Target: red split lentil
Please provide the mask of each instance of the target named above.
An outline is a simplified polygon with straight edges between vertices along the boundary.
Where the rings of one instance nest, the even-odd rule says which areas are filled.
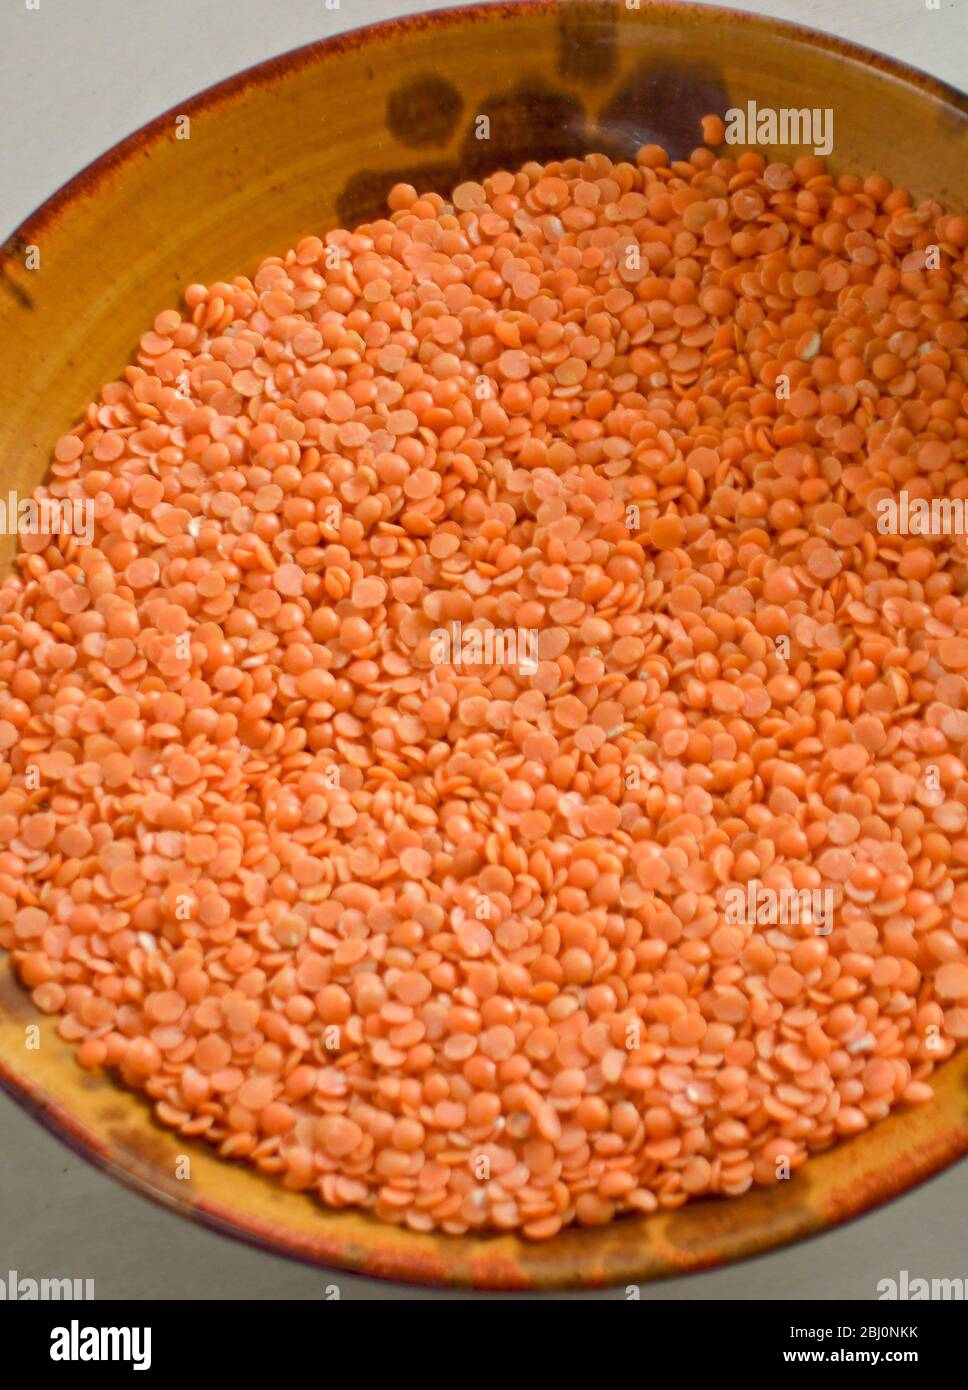
[[[335,1207],[356,1206],[418,1231],[519,1230],[532,1238],[778,1181],[816,1152],[929,1095],[932,1069],[968,1039],[968,555],[963,538],[880,535],[874,509],[902,487],[919,497],[968,495],[968,221],[874,177],[832,176],[817,157],[787,164],[699,149],[682,162],[651,145],[626,164],[595,154],[461,184],[450,199],[395,186],[386,219],[304,240],[247,278],[187,288],[185,312],[161,312],[128,368],[56,445],[45,494],[94,504],[94,540],[25,535],[16,574],[0,588],[0,945],[84,1068],[107,1068],[149,1098],[160,1121]],[[431,631],[451,623],[538,631],[538,669],[433,664]],[[750,884],[835,893],[833,928],[728,921],[726,890]]]

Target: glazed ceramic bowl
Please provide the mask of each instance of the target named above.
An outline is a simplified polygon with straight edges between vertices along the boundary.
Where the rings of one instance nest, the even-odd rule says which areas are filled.
[[[658,142],[682,156],[698,143],[698,118],[755,100],[760,106],[834,109],[834,170],[882,174],[961,209],[968,158],[968,103],[964,96],[892,61],[804,30],[715,8],[644,4],[637,10],[610,3],[485,4],[373,27],[270,61],[202,94],[133,135],[61,189],[0,248],[0,491],[27,494],[47,470],[51,446],[99,388],[123,369],[146,326],[190,283],[249,273],[260,260],[334,224],[353,225],[382,210],[389,186],[400,180],[440,191],[494,169],[598,149],[627,158],[643,143]],[[304,1259],[396,1279],[501,1288],[544,1288],[633,1282],[714,1265],[823,1230],[899,1193],[968,1151],[968,1049],[940,1069],[933,1103],[892,1116],[871,1131],[811,1160],[791,1181],[729,1201],[703,1200],[670,1214],[564,1233],[545,1245],[506,1236],[461,1239],[404,1232],[350,1211],[333,1212],[156,1125],[144,1103],[103,1075],[78,1069],[52,1021],[39,1017],[5,961],[0,962],[0,1078],[11,1094],[83,1154],[161,1202],[215,1228]],[[175,1159],[191,1155],[191,1181],[175,1180]],[[25,1050],[25,1028],[40,1022],[42,1046]],[[176,139],[176,116],[190,117],[190,139]],[[490,139],[477,139],[480,115],[490,117]],[[30,247],[40,247],[40,269],[26,269]]]

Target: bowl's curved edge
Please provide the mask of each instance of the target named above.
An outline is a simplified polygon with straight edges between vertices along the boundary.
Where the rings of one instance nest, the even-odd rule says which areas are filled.
[[[628,1218],[596,1231],[568,1230],[549,1243],[532,1244],[512,1235],[475,1238],[436,1237],[428,1244],[408,1231],[364,1217],[375,1238],[373,1245],[318,1231],[298,1231],[240,1211],[204,1195],[188,1196],[184,1186],[134,1150],[113,1144],[0,1054],[0,1089],[77,1155],[165,1209],[256,1248],[316,1266],[387,1281],[487,1292],[538,1293],[562,1289],[593,1289],[652,1282],[737,1262],[815,1237],[901,1197],[968,1154],[968,1129],[962,1106],[920,1144],[900,1145],[900,1154],[869,1155],[871,1129],[813,1158],[785,1192],[759,1188],[739,1199],[707,1199],[649,1217]],[[951,1058],[939,1074],[949,1095],[968,1090],[968,1051]],[[579,1242],[608,1234],[615,1237],[614,1246],[589,1258],[580,1251]],[[911,1112],[895,1112],[877,1128],[899,1127],[906,1118],[930,1119],[930,1105]],[[216,1159],[206,1145],[177,1136],[180,1147]],[[150,1125],[156,1125],[142,1096],[128,1092]],[[742,1204],[754,1213],[752,1221],[736,1223]],[[247,1175],[275,1188],[271,1179],[249,1171]],[[813,1181],[823,1161],[827,1164],[822,1183]],[[313,1196],[286,1194],[316,1205]]]
[[[66,1106],[48,1096],[32,1079],[16,1071],[0,1056],[0,1089],[77,1156],[143,1197],[184,1218],[259,1249],[321,1267],[381,1279],[434,1286],[475,1287],[510,1291],[530,1288],[528,1281],[517,1277],[513,1264],[495,1269],[493,1283],[458,1278],[446,1264],[418,1258],[415,1253],[386,1250],[375,1259],[354,1248],[322,1237],[294,1239],[292,1234],[203,1197],[193,1200],[172,1189],[158,1170],[128,1151],[119,1151],[81,1121]],[[199,1145],[182,1140],[185,1147],[197,1150]]]
[[[164,1174],[133,1153],[117,1149],[0,1055],[0,1088],[80,1156],[161,1205],[233,1238],[315,1265],[352,1271],[370,1277],[431,1285],[512,1291],[604,1286],[673,1276],[753,1256],[844,1223],[904,1194],[968,1152],[968,1126],[952,1112],[925,1148],[910,1150],[900,1162],[859,1165],[862,1175],[840,1183],[828,1180],[786,1217],[783,1230],[727,1230],[717,1219],[709,1219],[719,1241],[715,1248],[701,1234],[685,1246],[668,1237],[679,1212],[634,1223],[643,1233],[641,1246],[627,1242],[622,1250],[591,1268],[555,1258],[518,1241],[525,1253],[509,1258],[507,1238],[476,1242],[481,1253],[461,1263],[410,1248],[396,1227],[382,1226],[388,1238],[382,1250],[367,1249],[324,1235],[296,1234],[202,1196],[190,1201]],[[0,245],[0,276],[11,251],[34,239],[76,201],[94,196],[115,171],[169,134],[173,116],[205,111],[302,68],[364,46],[380,38],[402,39],[420,30],[500,19],[525,13],[554,14],[565,8],[554,0],[501,0],[433,11],[365,26],[285,52],[209,87],[134,131],[75,175],[42,204]],[[848,41],[802,26],[728,8],[647,1],[645,9],[690,22],[718,17],[832,53],[910,85],[968,116],[968,95],[908,65]],[[945,1066],[955,1087],[968,1084],[968,1053]],[[695,1217],[728,1209],[729,1203],[702,1202],[688,1207]],[[837,1147],[848,1158],[870,1133]],[[646,1224],[659,1232],[654,1240],[644,1235]]]
[[[454,6],[369,24],[289,50],[210,86],[165,111],[118,142],[64,183],[0,243],[0,269],[10,247],[32,241],[76,199],[96,192],[99,184],[117,168],[159,139],[169,135],[175,115],[193,115],[237,96],[254,84],[266,84],[314,62],[360,48],[380,38],[403,38],[421,30],[486,21],[492,22],[519,14],[560,14],[564,8],[560,0],[497,0],[493,2]],[[645,13],[654,12],[687,20],[718,18],[789,38],[877,69],[886,75],[909,84],[968,115],[968,95],[917,68],[859,44],[802,25],[723,6],[680,3],[676,0],[646,0]],[[565,0],[569,4],[583,4],[604,9],[609,0]]]

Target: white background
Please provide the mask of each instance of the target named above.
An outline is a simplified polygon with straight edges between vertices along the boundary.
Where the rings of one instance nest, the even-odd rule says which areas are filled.
[[[210,84],[294,47],[383,19],[444,7],[433,0],[341,0],[340,10],[327,9],[323,0],[40,0],[40,10],[28,11],[24,0],[0,0],[0,242],[63,182],[141,125]],[[338,1282],[343,1297],[411,1298],[413,1290],[316,1270],[261,1252],[206,1231],[136,1196],[76,1157],[6,1098],[0,1095],[0,1271],[15,1269],[25,1276],[94,1278],[98,1298],[320,1298],[326,1283]],[[907,1269],[913,1277],[968,1278],[968,1163],[961,1163],[888,1207],[834,1232],[736,1266],[644,1287],[645,1300],[720,1298],[865,1300],[876,1296],[876,1283]],[[941,10],[927,10],[926,0],[749,0],[735,7],[790,20],[856,41],[912,64],[962,89],[968,86],[968,0],[941,0]],[[565,1298],[623,1298],[623,1290]],[[426,1292],[427,1298],[462,1297]]]

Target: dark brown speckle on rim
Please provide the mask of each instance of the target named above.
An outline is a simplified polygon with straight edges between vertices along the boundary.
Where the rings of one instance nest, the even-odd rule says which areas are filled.
[[[562,9],[559,25],[558,74],[567,84],[594,85],[605,82],[613,77],[619,62],[618,37],[618,16],[615,4],[604,5],[566,4]]]
[[[460,118],[463,104],[460,94],[452,82],[430,72],[392,90],[388,98],[386,116],[388,129],[402,144],[412,147],[431,145],[444,146],[455,131]]]

